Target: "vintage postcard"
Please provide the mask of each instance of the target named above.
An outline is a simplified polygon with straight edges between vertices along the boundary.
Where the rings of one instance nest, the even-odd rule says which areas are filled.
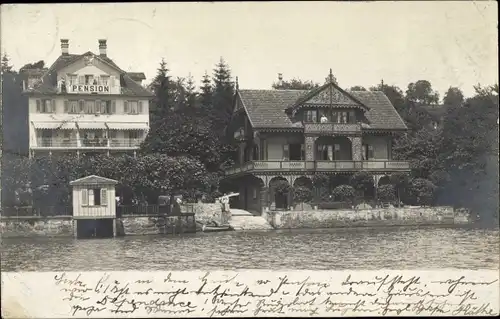
[[[286,317],[397,316],[499,316],[500,301],[499,173],[498,6],[496,1],[218,2],[23,4],[0,5],[1,89],[1,192],[0,221],[2,318]]]

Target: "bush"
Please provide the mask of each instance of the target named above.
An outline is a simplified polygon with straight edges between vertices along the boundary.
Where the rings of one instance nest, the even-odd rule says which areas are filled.
[[[382,201],[392,201],[396,198],[395,193],[395,188],[394,186],[390,184],[386,184],[379,187],[377,192],[378,196],[378,198]]]
[[[350,177],[349,183],[355,190],[361,193],[365,196],[367,193],[371,193],[371,192],[374,188],[374,182],[373,177],[372,175],[365,172],[357,172]]]
[[[313,197],[313,194],[310,188],[303,186],[293,187],[293,192],[294,200],[299,203],[307,203],[311,201]]]
[[[355,191],[353,187],[349,185],[339,185],[333,189],[332,194],[335,198],[336,199],[338,199],[342,201],[352,202],[355,196]]]
[[[430,181],[426,179],[420,178],[414,178],[410,183],[408,191],[409,194],[413,203],[424,206],[432,204],[434,200],[435,194],[437,187]]]
[[[288,181],[283,180],[279,180],[274,184],[274,188],[276,193],[282,195],[287,195],[292,189],[292,188],[288,182]]]

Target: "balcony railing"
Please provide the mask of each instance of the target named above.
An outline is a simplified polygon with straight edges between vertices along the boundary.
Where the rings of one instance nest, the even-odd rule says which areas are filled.
[[[245,172],[288,171],[408,171],[410,168],[409,162],[403,161],[381,160],[358,161],[348,160],[344,160],[342,161],[256,161],[248,162],[242,165],[237,165],[225,170],[227,175],[232,175]]]
[[[37,141],[36,148],[136,148],[140,146],[142,139],[127,139],[123,138],[111,139],[105,138],[89,139],[83,138],[77,139],[75,138],[69,139],[38,138]]]
[[[304,133],[314,133],[318,134],[325,133],[357,133],[361,132],[361,125],[358,123],[304,123]]]

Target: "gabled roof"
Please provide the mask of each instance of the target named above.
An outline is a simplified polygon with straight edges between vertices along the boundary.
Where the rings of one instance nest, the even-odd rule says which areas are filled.
[[[328,104],[334,107],[335,105],[342,106],[348,106],[348,105],[361,108],[368,111],[369,107],[365,105],[355,97],[345,91],[332,81],[330,81],[317,88],[312,89],[307,93],[301,97],[292,105],[287,109],[296,111],[301,105],[306,104]]]
[[[70,182],[71,187],[72,186],[79,185],[83,186],[86,185],[115,185],[119,182],[118,181],[111,179],[94,175],[89,175],[91,176],[84,177]]]
[[[310,94],[309,90],[239,90],[238,93],[247,113],[251,123],[254,128],[302,128],[303,126],[300,121],[293,122],[292,118],[286,113],[286,109]],[[350,91],[345,93],[347,93],[370,109],[364,112],[369,124],[363,125],[364,129],[389,130],[407,130],[406,125],[384,93],[380,91]]]
[[[40,82],[32,89],[27,92],[46,94],[53,94],[57,93],[57,72],[67,66],[87,56],[92,55],[97,59],[114,68],[120,73],[120,81],[122,88],[121,94],[132,96],[151,97],[154,95],[131,78],[126,72],[119,68],[113,60],[108,57],[94,54],[90,51],[83,54],[67,54],[59,56],[43,76]]]
[[[146,78],[145,74],[142,72],[127,72],[127,75],[134,80],[145,80]]]

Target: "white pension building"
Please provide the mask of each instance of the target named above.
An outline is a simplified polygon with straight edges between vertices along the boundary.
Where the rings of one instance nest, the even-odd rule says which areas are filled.
[[[89,51],[83,54],[69,54],[69,40],[61,38],[61,55],[45,72],[32,72],[24,83],[24,91],[29,97],[29,144],[30,156],[43,155],[65,152],[87,153],[92,152],[128,152],[134,154],[148,133],[149,127],[149,101],[153,95],[141,83],[145,78],[143,73],[122,71],[108,56],[106,40],[99,40],[99,55]]]

